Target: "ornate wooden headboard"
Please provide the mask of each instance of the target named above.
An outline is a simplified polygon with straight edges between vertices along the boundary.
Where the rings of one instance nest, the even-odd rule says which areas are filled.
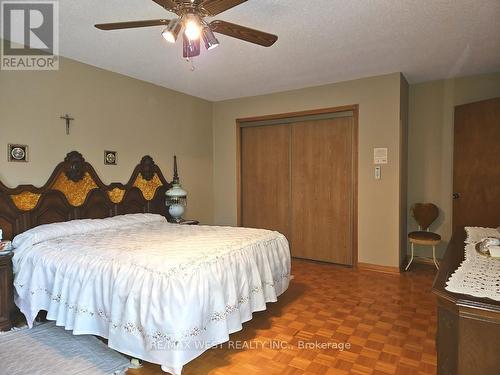
[[[165,193],[171,186],[164,177],[161,171],[150,156],[144,156],[134,170],[128,183],[124,185],[120,183],[113,183],[106,186],[100,179],[94,169],[83,157],[80,153],[73,151],[58,165],[45,185],[39,188],[32,185],[21,185],[15,188],[9,188],[0,182],[0,227],[3,231],[5,239],[11,239],[16,235],[39,225],[85,218],[104,218],[121,214],[138,213],[155,213],[163,215],[169,218],[165,203]]]

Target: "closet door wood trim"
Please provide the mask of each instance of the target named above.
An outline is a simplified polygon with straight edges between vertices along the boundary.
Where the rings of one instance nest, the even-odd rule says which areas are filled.
[[[292,118],[296,117],[311,116],[323,114],[335,113],[347,111],[352,111],[356,112],[358,109],[358,105],[345,105],[347,106],[334,107],[319,109],[278,114],[258,116],[253,117],[239,118],[236,121],[238,125],[242,123],[248,122],[252,122],[268,120],[272,120]]]
[[[242,226],[242,214],[241,173],[241,134],[242,124],[254,121],[272,120],[306,116],[322,114],[333,113],[348,111],[353,111],[353,143],[352,147],[353,153],[353,194],[352,237],[353,254],[352,255],[353,267],[357,267],[358,257],[358,156],[359,152],[358,147],[358,131],[359,105],[345,105],[347,106],[334,107],[304,111],[286,113],[251,117],[239,118],[236,121],[236,158],[237,164],[236,168],[237,182],[237,225]]]

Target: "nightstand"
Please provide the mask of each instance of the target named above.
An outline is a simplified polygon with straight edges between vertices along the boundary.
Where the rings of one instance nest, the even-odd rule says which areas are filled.
[[[174,224],[185,225],[198,225],[199,223],[199,221],[195,220],[187,220],[183,219],[179,222],[174,222],[176,221],[170,222]]]
[[[11,254],[7,255],[0,255],[0,331],[4,331],[12,329],[11,316],[13,304],[13,284],[12,261],[12,255]]]

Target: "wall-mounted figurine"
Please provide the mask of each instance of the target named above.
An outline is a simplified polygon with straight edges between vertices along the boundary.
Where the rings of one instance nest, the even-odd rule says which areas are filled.
[[[69,135],[70,133],[70,129],[71,121],[75,120],[74,118],[67,114],[63,115],[65,116],[60,116],[60,120],[61,119],[65,120],[66,131],[66,135]]]

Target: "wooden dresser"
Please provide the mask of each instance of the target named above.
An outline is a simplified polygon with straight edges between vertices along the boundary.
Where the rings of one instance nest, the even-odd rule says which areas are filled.
[[[0,331],[5,331],[11,329],[11,315],[13,304],[12,268],[11,255],[4,255],[0,257]]]
[[[468,375],[472,374],[491,375],[496,375],[500,373],[500,302],[485,298],[480,298],[449,292],[445,289],[446,283],[453,272],[457,269],[464,258],[464,243],[466,236],[465,230],[463,228],[456,231],[451,240],[433,285],[433,292],[437,295],[438,313],[438,322],[436,342],[438,361],[438,375]]]

